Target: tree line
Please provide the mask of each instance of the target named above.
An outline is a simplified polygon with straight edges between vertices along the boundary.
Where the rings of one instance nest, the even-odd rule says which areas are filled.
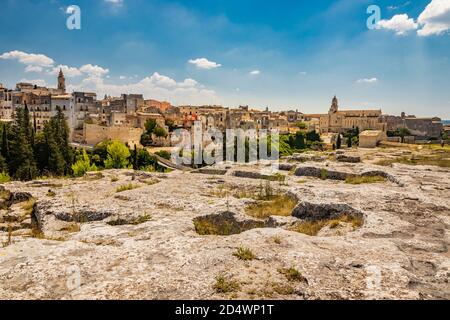
[[[44,126],[43,130],[38,132],[35,117],[32,116],[26,104],[16,109],[13,123],[1,123],[0,130],[1,141],[0,152],[0,182],[6,182],[12,179],[16,180],[27,181],[42,177],[82,176],[89,171],[114,168],[116,169],[131,168],[138,170],[144,169],[161,171],[163,169],[157,165],[156,160],[145,149],[131,148],[119,141],[106,141],[99,144],[93,150],[75,149],[70,144],[70,130],[62,110],[57,106],[56,113]]]

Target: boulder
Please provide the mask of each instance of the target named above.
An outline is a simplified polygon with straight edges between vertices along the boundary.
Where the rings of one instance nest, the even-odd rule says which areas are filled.
[[[338,154],[336,157],[336,159],[338,162],[353,163],[360,163],[361,161],[361,157],[359,156],[351,156],[342,154]]]

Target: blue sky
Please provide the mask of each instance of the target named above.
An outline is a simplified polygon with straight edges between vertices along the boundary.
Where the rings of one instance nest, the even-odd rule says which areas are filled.
[[[166,99],[175,104],[222,104],[228,106],[247,104],[257,108],[269,107],[273,110],[296,109],[308,113],[322,113],[328,110],[332,96],[337,94],[343,109],[362,108],[382,108],[385,113],[398,114],[403,111],[420,116],[435,115],[450,119],[450,0],[382,0],[295,1],[213,0],[179,1],[161,0],[93,0],[76,1],[51,0],[0,0],[2,15],[0,22],[0,82],[10,87],[23,79],[56,86],[55,70],[61,65],[66,72],[69,89],[95,91],[99,94],[144,93],[147,98]],[[81,30],[66,29],[67,8],[70,4],[81,7]],[[372,4],[380,6],[382,22],[376,30],[368,30],[366,8]]]

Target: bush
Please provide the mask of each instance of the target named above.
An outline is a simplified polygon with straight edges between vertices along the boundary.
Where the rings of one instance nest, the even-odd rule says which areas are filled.
[[[141,137],[140,141],[141,145],[145,146],[148,147],[146,146],[151,146],[152,142],[151,134],[145,133],[141,136]]]
[[[306,130],[307,128],[307,127],[306,123],[302,122],[298,122],[300,123],[297,123],[297,127],[301,130]]]
[[[154,153],[157,155],[167,160],[171,160],[171,155],[168,151],[162,150],[161,151]]]
[[[88,154],[87,154],[85,150],[84,149],[80,157],[76,163],[72,165],[73,174],[75,177],[79,177],[83,176],[88,172],[93,171],[97,171],[97,168],[95,164],[91,165]]]
[[[153,133],[153,132],[157,125],[156,120],[150,119],[148,119],[145,123],[145,128],[147,133],[149,134]]]
[[[11,179],[8,173],[3,171],[3,172],[0,173],[0,183],[6,183],[11,181]]]
[[[307,140],[311,142],[319,142],[321,141],[320,136],[315,130],[308,132],[306,136]]]
[[[138,168],[141,170],[155,165],[156,161],[155,157],[151,156],[149,152],[145,149],[140,149],[138,152]]]
[[[158,126],[158,127],[155,128],[153,133],[158,137],[164,137],[164,138],[168,136],[168,134],[165,129],[162,128]]]
[[[131,155],[129,150],[124,144],[119,141],[115,140],[110,143],[107,147],[107,154],[108,152],[107,158],[105,161],[105,169],[119,169],[128,168],[130,164],[129,161],[130,155]]]

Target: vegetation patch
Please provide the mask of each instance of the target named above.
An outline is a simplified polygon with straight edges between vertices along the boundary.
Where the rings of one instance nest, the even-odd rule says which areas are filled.
[[[30,215],[31,214],[36,203],[36,199],[35,198],[31,198],[22,204],[21,208],[25,211],[26,215]]]
[[[213,287],[216,293],[220,293],[224,294],[234,292],[236,292],[240,287],[239,283],[226,277],[222,275],[221,275],[217,277],[216,278],[216,282]]]
[[[295,289],[292,286],[288,284],[278,283],[272,283],[272,288],[274,292],[280,295],[285,295],[283,296],[292,295],[295,293]]]
[[[137,225],[142,224],[151,220],[152,218],[153,217],[149,214],[146,214],[141,216],[127,220],[128,219],[123,219],[119,218],[108,222],[106,223],[111,226],[130,225]]]
[[[348,184],[352,184],[356,185],[365,184],[377,183],[386,182],[387,180],[385,177],[381,176],[348,176],[345,181]]]
[[[133,190],[141,187],[138,185],[137,185],[130,183],[131,184],[123,185],[121,186],[116,189],[117,194],[118,193],[126,191]]]
[[[307,221],[303,221],[295,224],[290,230],[293,231],[311,236],[316,236],[324,227],[328,226],[332,229],[339,227],[343,223],[352,225],[353,229],[356,229],[362,226],[364,222],[362,216],[356,216],[344,214],[333,219],[325,220]]]
[[[246,214],[259,219],[263,219],[267,218],[271,216],[291,216],[293,209],[297,206],[298,201],[292,197],[287,195],[273,195],[267,198],[269,199],[264,201],[259,201],[258,203],[250,205],[246,208]]]
[[[416,165],[425,165],[442,167],[449,168],[450,166],[450,152],[443,151],[445,152],[437,152],[431,155],[418,155],[399,157],[391,159],[384,159],[377,162],[376,164],[384,166],[389,166],[394,163],[398,163],[402,164],[415,166]]]
[[[268,227],[269,223],[268,221],[254,220],[240,220],[236,219],[235,214],[227,211],[219,214],[215,214],[201,217],[198,217],[193,220],[196,232],[200,235],[217,235],[226,236],[234,234],[238,234],[252,229]]]
[[[255,254],[251,251],[251,249],[244,247],[239,247],[233,254],[233,255],[241,260],[246,261],[250,261],[255,259],[256,258]]]
[[[161,182],[159,179],[152,179],[154,178],[142,181],[144,183],[149,186],[157,184]]]
[[[279,269],[278,272],[282,274],[286,277],[288,281],[295,282],[299,282],[308,283],[307,279],[296,269],[292,267],[291,268],[285,269]]]

